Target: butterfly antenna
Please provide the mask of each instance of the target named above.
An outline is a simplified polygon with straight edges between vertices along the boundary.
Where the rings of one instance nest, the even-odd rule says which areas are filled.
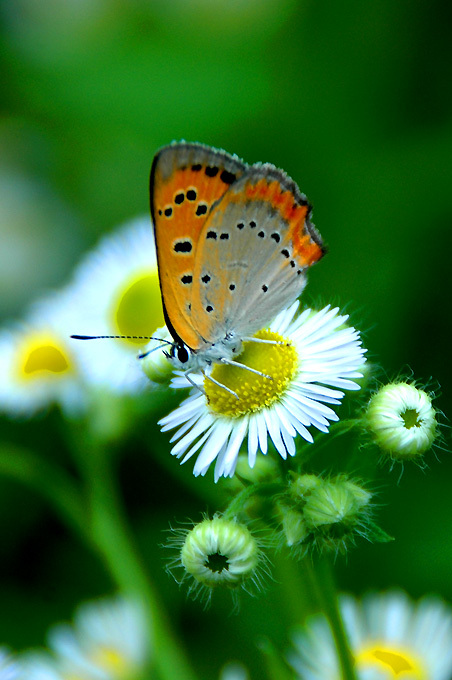
[[[108,339],[130,339],[137,340],[135,339],[152,340],[156,340],[165,344],[173,345],[174,343],[160,338],[156,338],[151,336],[141,336],[119,335],[101,335],[95,336],[81,335],[75,334],[70,336],[70,338],[80,340]]]
[[[139,353],[137,359],[143,359],[154,352],[161,349],[166,345],[162,344],[144,353],[140,354]],[[166,352],[163,353],[169,358],[170,355]],[[163,341],[162,339],[162,342],[169,342],[167,341]],[[173,343],[168,343],[171,344]]]

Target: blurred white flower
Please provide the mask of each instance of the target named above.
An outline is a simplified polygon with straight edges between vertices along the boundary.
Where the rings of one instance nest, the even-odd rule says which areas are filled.
[[[9,651],[4,648],[0,648],[0,680],[26,680],[22,674],[22,670],[19,663],[13,658]]]
[[[415,604],[401,591],[378,594],[370,594],[360,602],[350,596],[341,596],[339,604],[354,661],[358,680],[450,680],[452,673],[452,609],[437,598],[427,596]],[[300,679],[307,680],[341,680],[342,676],[332,633],[325,617],[318,615],[311,618],[306,627],[294,636],[295,650],[290,653],[289,660]]]
[[[37,302],[23,321],[0,331],[0,410],[12,416],[29,416],[57,402],[68,416],[79,413],[85,407],[86,393],[83,388],[80,365],[69,338],[68,297],[64,291],[50,296]]]
[[[152,226],[149,216],[135,219],[101,240],[97,247],[86,256],[77,268],[69,288],[72,294],[72,334],[93,336],[106,335],[144,336],[144,339],[104,339],[85,341],[71,340],[73,346],[77,345],[77,349],[87,381],[123,393],[133,393],[149,386],[149,381],[144,375],[137,357],[142,352],[157,329],[164,325]]]
[[[147,620],[141,604],[134,600],[119,596],[114,599],[82,604],[76,612],[73,625],[59,624],[50,629],[47,640],[52,654],[40,653],[30,653],[23,657],[27,680],[134,680],[141,677],[150,659],[150,644]]]
[[[228,662],[221,670],[219,680],[249,680],[249,675],[246,668],[238,662]]]

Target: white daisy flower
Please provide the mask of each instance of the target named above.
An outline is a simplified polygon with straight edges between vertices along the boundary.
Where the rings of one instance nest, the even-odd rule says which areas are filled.
[[[338,308],[332,309],[328,306],[318,312],[308,309],[294,319],[298,306],[296,301],[292,306],[279,314],[268,330],[257,332],[256,338],[275,341],[281,344],[246,342],[239,361],[270,376],[272,380],[234,366],[218,364],[213,367],[211,376],[237,394],[239,398],[208,380],[203,383],[204,395],[197,389],[173,412],[159,422],[163,431],[179,428],[170,441],[177,442],[170,452],[184,462],[199,452],[194,468],[194,475],[204,475],[215,459],[215,481],[221,476],[233,476],[242,442],[248,437],[248,460],[250,467],[254,466],[258,450],[267,454],[269,436],[282,458],[296,454],[295,437],[297,433],[308,442],[313,442],[313,437],[308,428],[312,427],[327,433],[330,422],[339,418],[329,405],[340,405],[345,390],[357,390],[361,387],[354,381],[363,376],[358,370],[365,361],[358,330],[345,326],[348,316],[340,315]],[[187,380],[181,376],[173,381],[173,387],[187,387]],[[201,385],[202,379],[194,377]]]
[[[20,680],[25,677],[21,674],[21,668],[19,663],[13,659],[10,653],[5,648],[0,648],[0,680]]]
[[[351,650],[358,680],[450,680],[452,673],[452,609],[437,598],[426,597],[414,604],[402,591],[382,594],[372,594],[365,597],[362,604],[350,596],[341,596],[339,603]],[[326,619],[321,615],[311,618],[307,628],[294,637],[295,650],[289,654],[289,661],[301,680],[340,680],[342,676],[332,633]]]
[[[114,335],[137,336],[144,338],[114,339],[103,339],[87,341],[72,340],[82,358],[87,379],[97,384],[120,392],[133,393],[148,386],[150,381],[144,375],[137,357],[148,343],[148,339],[164,324],[152,226],[148,215],[131,221],[112,234],[105,237],[93,251],[87,255],[75,271],[72,289],[72,334],[94,336]]]
[[[83,388],[80,364],[69,340],[68,303],[68,295],[62,291],[37,302],[23,321],[0,331],[0,410],[12,416],[30,416],[53,403],[58,403],[67,415],[78,414],[85,407],[86,395]]]
[[[28,680],[73,680],[134,680],[142,675],[145,670],[150,657],[148,627],[145,615],[140,603],[120,596],[114,599],[85,604],[80,606],[74,617],[74,625],[61,624],[51,628],[47,637],[52,654],[30,653],[23,658]]]

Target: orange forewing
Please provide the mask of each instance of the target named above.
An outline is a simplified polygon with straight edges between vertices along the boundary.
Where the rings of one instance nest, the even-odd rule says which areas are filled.
[[[223,196],[234,179],[242,173],[245,166],[228,155],[202,146],[181,144],[181,158],[179,163],[176,144],[166,147],[156,156],[151,173],[151,210],[153,218],[162,300],[166,318],[170,330],[192,349],[199,349],[204,341],[193,328],[190,319],[190,305],[195,254],[199,235],[211,207],[213,203]],[[174,166],[170,171],[160,161],[165,153],[172,154]],[[235,173],[231,175],[225,168],[233,164]]]

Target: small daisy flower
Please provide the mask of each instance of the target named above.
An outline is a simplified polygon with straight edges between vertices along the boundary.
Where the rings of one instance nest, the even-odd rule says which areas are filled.
[[[25,320],[0,332],[0,410],[12,416],[30,416],[54,403],[58,403],[67,415],[77,414],[84,408],[86,397],[83,387],[80,363],[70,343],[67,317],[69,296],[64,291],[50,296],[35,303]]]
[[[103,339],[87,341],[70,340],[79,345],[78,350],[82,356],[87,378],[100,385],[120,392],[133,393],[148,386],[149,382],[143,373],[137,358],[157,329],[164,324],[152,227],[149,217],[134,219],[115,232],[103,238],[99,244],[80,264],[76,270],[71,288],[73,293],[72,312],[72,334],[93,336],[111,335],[132,336],[125,339]]]
[[[181,582],[188,578],[192,581],[188,591],[210,597],[212,589],[220,587],[234,590],[241,587],[247,591],[253,585],[258,588],[261,583],[262,569],[265,559],[256,539],[246,526],[235,521],[218,516],[211,519],[206,519],[189,530],[177,530],[169,543],[169,547],[177,548],[178,554],[167,569],[171,574],[175,568],[182,568],[183,572]]]
[[[22,675],[22,670],[19,663],[15,660],[14,660],[9,652],[3,648],[0,648],[0,680],[22,680],[25,676]]]
[[[435,439],[437,428],[436,413],[433,407],[431,397],[424,391],[409,383],[393,383],[382,387],[371,399],[368,406],[366,416],[366,425],[380,449],[394,460],[401,461],[419,459],[430,449]]]
[[[355,380],[361,377],[359,370],[365,360],[358,331],[345,325],[348,318],[328,306],[318,312],[307,309],[295,319],[298,301],[288,309],[280,313],[268,329],[256,334],[256,338],[279,343],[273,344],[246,342],[239,361],[271,377],[271,380],[238,367],[220,364],[214,366],[210,376],[237,394],[239,398],[208,380],[203,383],[204,395],[197,390],[172,413],[160,421],[163,431],[179,428],[170,441],[177,443],[170,452],[184,462],[199,451],[194,468],[194,475],[204,475],[215,459],[215,481],[221,476],[233,476],[242,442],[248,437],[248,460],[250,468],[254,467],[258,450],[266,455],[268,448],[268,435],[283,459],[296,454],[295,438],[298,433],[306,442],[313,442],[313,437],[308,428],[312,427],[327,433],[330,422],[339,418],[330,405],[340,405],[345,390],[360,390]],[[173,387],[187,387],[187,379],[180,377],[173,381]]]
[[[48,639],[51,654],[28,654],[25,658],[27,677],[31,680],[39,680],[47,677],[51,680],[115,680],[134,680],[142,675],[149,660],[149,645],[147,621],[140,603],[120,596],[114,599],[85,604],[79,607],[74,618],[74,625],[60,624],[49,630]]]
[[[340,608],[346,630],[358,680],[450,680],[452,672],[452,610],[437,598],[426,597],[414,604],[403,592],[392,592],[384,594],[374,594],[366,596],[362,603],[349,596],[341,596]],[[290,654],[289,659],[299,678],[306,680],[340,680],[342,676],[332,633],[325,618],[319,614],[311,619],[306,630],[300,632],[294,638],[295,651]]]

